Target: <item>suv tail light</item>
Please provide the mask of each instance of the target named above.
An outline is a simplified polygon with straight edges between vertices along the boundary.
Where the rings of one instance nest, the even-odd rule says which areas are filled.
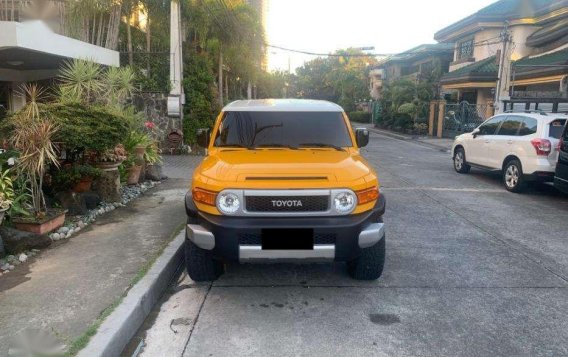
[[[547,156],[551,153],[552,145],[550,141],[546,139],[540,139],[536,138],[536,139],[531,140],[531,143],[535,149],[538,156]]]

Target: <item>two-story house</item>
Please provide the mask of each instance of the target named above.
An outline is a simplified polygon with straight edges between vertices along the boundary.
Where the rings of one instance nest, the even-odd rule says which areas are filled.
[[[106,66],[120,66],[119,53],[114,50],[66,36],[64,7],[62,1],[50,0],[41,0],[29,1],[15,0],[0,2],[0,116],[7,111],[16,111],[24,106],[26,99],[20,89],[21,84],[28,82],[35,82],[48,81],[57,76],[58,71],[64,62],[73,59],[88,59]],[[91,36],[92,42],[97,42],[95,38]],[[104,30],[104,34],[108,34],[108,30]]]
[[[564,100],[565,92],[563,88],[568,71],[568,0],[501,0],[435,33],[435,39],[441,43],[454,43],[454,57],[447,74],[441,78],[442,89],[456,91],[460,101],[479,104],[493,104],[499,73],[503,73],[510,85],[510,99],[506,98],[508,104],[516,103],[520,106],[533,109],[540,104],[542,109],[557,110]],[[505,41],[507,37],[504,66],[500,72],[501,52]]]
[[[454,47],[453,44],[441,43],[443,44],[425,44],[421,45],[399,54],[388,57],[381,61],[371,69],[369,73],[371,97],[376,100],[380,99],[382,91],[384,85],[400,79],[405,79],[417,82],[432,72],[436,66],[440,66],[441,73],[448,72],[449,65],[452,60]]]

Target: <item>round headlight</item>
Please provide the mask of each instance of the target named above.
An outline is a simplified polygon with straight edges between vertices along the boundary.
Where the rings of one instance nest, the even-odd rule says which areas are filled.
[[[228,192],[219,194],[217,202],[217,207],[222,213],[227,214],[232,214],[238,211],[240,206],[240,202],[238,196],[233,193]]]
[[[333,201],[334,206],[335,210],[339,213],[350,213],[354,208],[356,204],[356,199],[354,194],[349,192],[341,192],[336,194]]]

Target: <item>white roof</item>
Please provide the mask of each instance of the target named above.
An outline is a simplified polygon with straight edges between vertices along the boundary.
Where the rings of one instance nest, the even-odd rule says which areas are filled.
[[[502,113],[495,115],[495,117],[499,116],[516,115],[533,118],[537,120],[550,121],[557,119],[568,119],[568,115],[561,113],[539,112],[533,112],[520,111],[516,112],[510,112]]]
[[[247,111],[270,112],[343,112],[343,108],[338,105],[331,102],[321,100],[299,99],[262,99],[258,100],[240,100],[230,103],[223,108],[223,112],[232,111]]]

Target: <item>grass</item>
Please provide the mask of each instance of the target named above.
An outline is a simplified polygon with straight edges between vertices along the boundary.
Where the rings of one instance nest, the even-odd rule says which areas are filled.
[[[182,230],[186,223],[183,223],[176,227],[164,245],[159,250],[152,259],[148,260],[138,271],[131,281],[128,287],[124,293],[114,301],[111,305],[104,309],[97,319],[89,326],[85,332],[71,343],[67,351],[63,356],[68,357],[76,356],[80,350],[86,347],[90,340],[97,332],[99,328],[104,321],[122,302],[132,287],[140,281],[148,272],[157,259],[160,257],[165,249],[171,242]]]

